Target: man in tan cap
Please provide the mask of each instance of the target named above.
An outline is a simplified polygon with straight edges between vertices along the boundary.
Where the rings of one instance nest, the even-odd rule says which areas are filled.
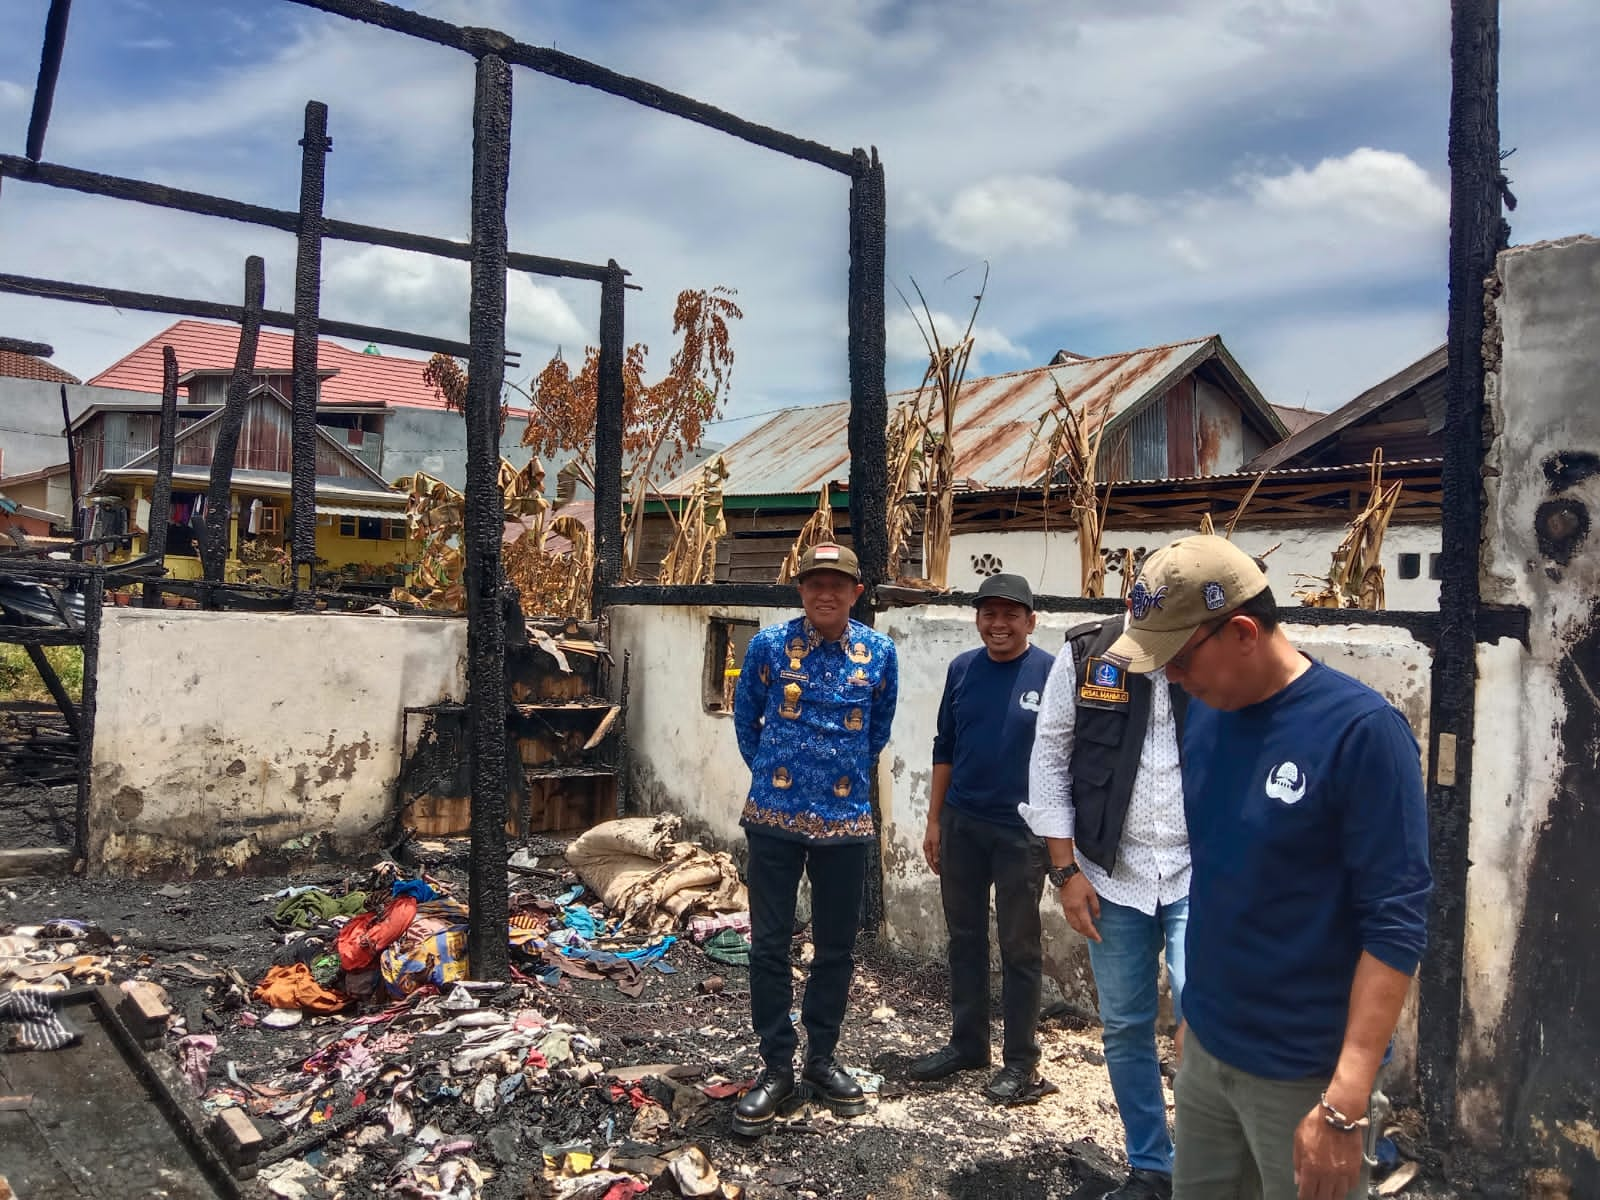
[[[1276,603],[1261,565],[1223,538],[1204,535],[1185,538],[1148,557],[1133,591],[1129,626],[1106,655],[1133,672],[1164,671],[1191,696],[1182,745],[1185,804],[1192,862],[1183,1006],[1187,1037],[1176,1085],[1174,1197],[1184,1200],[1260,1195],[1266,1200],[1352,1200],[1366,1197],[1370,1097],[1424,945],[1429,889],[1426,806],[1416,741],[1404,717],[1371,688],[1298,652],[1279,625]]]
[[[813,958],[800,1013],[808,1038],[802,1078],[838,1116],[860,1115],[866,1107],[862,1088],[833,1058],[847,1004],[869,847],[876,837],[870,802],[870,771],[889,737],[897,701],[898,665],[892,640],[849,616],[863,589],[854,552],[831,542],[811,546],[800,559],[797,583],[804,616],[762,629],[750,641],[735,692],[734,722],[739,748],[753,775],[740,822],[747,834],[751,930],[750,977],[752,1020],[765,1070],[734,1110],[734,1132],[753,1137],[769,1130],[778,1109],[795,1090],[790,951],[802,870],[811,881]]]

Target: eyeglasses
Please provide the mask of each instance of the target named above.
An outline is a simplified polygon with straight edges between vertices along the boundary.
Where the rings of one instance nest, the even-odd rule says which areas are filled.
[[[1197,641],[1169,659],[1167,665],[1170,669],[1174,667],[1181,671],[1187,671],[1194,655],[1200,647],[1217,635],[1229,622],[1232,618],[1226,618],[1212,626],[1206,634]]]

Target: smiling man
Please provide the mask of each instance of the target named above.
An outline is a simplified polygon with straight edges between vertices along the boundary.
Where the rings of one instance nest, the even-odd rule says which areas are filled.
[[[801,871],[811,880],[813,961],[800,1013],[808,1039],[803,1078],[839,1116],[860,1115],[866,1107],[862,1088],[833,1058],[848,1000],[869,847],[876,837],[870,802],[870,772],[888,740],[897,702],[898,666],[893,641],[848,615],[863,590],[856,555],[847,548],[824,542],[803,553],[796,578],[804,616],[758,631],[747,650],[735,693],[734,722],[740,751],[753,776],[741,819],[749,849],[748,881],[751,916],[750,978],[752,1019],[764,1065],[763,1075],[735,1107],[733,1129],[749,1137],[765,1132],[795,1087],[790,951]]]
[[[1264,571],[1255,560],[1219,536],[1193,536],[1174,543],[1148,558],[1136,587],[1144,600],[1107,656],[1136,674],[1162,670],[1192,696],[1183,736],[1183,779],[1192,864],[1183,1007],[1188,1034],[1176,1085],[1174,1196],[1181,1200],[1221,1200],[1254,1195],[1269,1200],[1359,1200],[1367,1195],[1370,1101],[1378,1071],[1425,944],[1427,898],[1431,889],[1425,803],[1418,746],[1403,716],[1371,688],[1304,655],[1287,639]]]
[[[990,1064],[990,991],[989,896],[992,891],[1002,969],[1003,1066],[984,1091],[995,1103],[1014,1104],[1036,1100],[1048,1089],[1037,1073],[1040,1051],[1036,1038],[1042,979],[1040,900],[1045,872],[1042,842],[1032,835],[1017,809],[1027,796],[1027,769],[1041,697],[1054,658],[1029,641],[1036,624],[1031,587],[1020,575],[996,574],[985,579],[976,595],[976,627],[983,646],[958,655],[949,665],[937,721],[924,852],[929,868],[938,876],[948,932],[952,1031],[949,1043],[912,1063],[910,1076],[927,1081]]]

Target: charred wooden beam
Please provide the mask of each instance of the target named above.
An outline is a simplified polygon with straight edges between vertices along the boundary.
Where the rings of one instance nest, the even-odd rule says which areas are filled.
[[[492,53],[504,61],[582,86],[589,87],[719,131],[768,149],[851,176],[855,170],[852,156],[822,144],[761,125],[654,84],[619,73],[565,53],[524,43],[496,30],[459,26],[376,0],[292,0],[307,7],[385,28],[477,56]]]
[[[54,626],[32,625],[0,625],[0,642],[24,646],[83,645],[88,632],[87,627],[75,630]]]
[[[76,853],[79,858],[87,857],[89,842],[88,819],[95,725],[96,721],[99,651],[105,587],[105,573],[97,572],[87,580],[83,591],[84,603],[84,626],[81,634],[83,650],[81,697],[78,712],[78,784],[76,802]]]
[[[599,367],[595,441],[595,461],[594,554],[591,617],[602,613],[602,597],[621,580],[622,554],[622,467],[625,387],[623,377],[624,343],[625,339],[624,278],[613,260],[601,290]]]
[[[1498,0],[1452,0],[1452,88],[1449,129],[1451,204],[1439,635],[1432,676],[1429,791],[1430,852],[1434,878],[1426,954],[1419,973],[1418,1082],[1433,1146],[1447,1148],[1454,1137],[1463,978],[1480,584],[1479,553],[1483,508],[1481,471],[1484,449],[1484,285],[1510,235],[1503,216],[1498,117]]]
[[[146,546],[148,554],[158,563],[164,560],[170,519],[171,483],[175,459],[175,442],[177,423],[177,383],[179,371],[175,352],[170,345],[163,345],[163,383],[158,444],[157,470],[152,489],[149,524]],[[158,582],[154,578],[142,586],[142,605],[147,608],[161,607],[161,595]]]
[[[872,623],[870,597],[874,588],[885,581],[888,557],[887,503],[888,483],[887,446],[886,348],[884,290],[886,239],[886,199],[883,167],[876,154],[857,150],[849,204],[848,346],[851,398],[848,432],[850,458],[849,505],[852,539],[867,589],[854,615],[863,622]]]
[[[33,277],[0,273],[0,292],[95,305],[241,323],[246,312],[243,306]],[[437,352],[464,358],[470,355],[470,345],[452,340],[343,321],[319,319],[318,328],[323,335],[376,342],[433,353]],[[294,314],[275,310],[259,310],[260,325],[289,330],[294,329]]]
[[[26,154],[29,159],[38,160],[41,156],[66,40],[71,0],[52,0],[47,16],[41,52],[40,64],[26,138]]]
[[[54,352],[53,347],[47,344],[0,336],[0,352],[7,352],[47,359],[53,356]]]
[[[47,163],[36,163],[18,156],[0,155],[0,175],[56,188],[247,223],[296,234],[300,215],[295,211],[276,209],[183,189]],[[471,245],[448,239],[376,227],[327,217],[324,221],[324,238],[410,251],[460,261],[470,261]],[[508,267],[533,274],[604,282],[606,266],[524,253],[508,252]]]
[[[59,388],[62,410],[64,439],[66,446],[68,465],[69,494],[71,507],[71,525],[74,541],[80,539],[85,531],[80,528],[80,516],[79,511],[80,491],[77,472],[77,462],[71,423],[69,399],[65,384],[61,384]]]
[[[509,179],[512,97],[511,69],[497,55],[485,54],[477,64],[473,122],[472,235],[469,383],[466,405],[467,447],[465,510],[466,587],[468,618],[468,669],[467,698],[472,744],[471,867],[469,890],[469,959],[476,979],[508,979],[505,807],[506,803],[506,711],[505,624],[501,601],[501,545],[504,525],[503,502],[498,484],[500,407],[504,375],[507,234],[506,209]]]
[[[296,608],[310,610],[314,600],[300,589],[300,573],[303,566],[309,586],[315,558],[316,413],[318,393],[318,341],[326,159],[333,145],[327,134],[327,106],[317,101],[306,102],[302,150],[300,206],[298,226],[292,368],[291,465],[291,586],[296,590]]]
[[[25,644],[24,649],[51,695],[73,735],[79,735],[79,720],[76,707],[42,648],[37,644]]]
[[[228,552],[231,520],[231,479],[236,451],[250,392],[261,323],[261,306],[264,300],[264,261],[258,256],[249,256],[245,269],[245,300],[240,334],[233,371],[229,381],[223,413],[215,437],[203,525],[202,554],[205,578],[213,583],[222,581]]]

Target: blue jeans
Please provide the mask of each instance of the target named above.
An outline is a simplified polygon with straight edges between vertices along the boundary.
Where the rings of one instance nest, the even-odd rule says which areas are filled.
[[[1164,947],[1175,1016],[1180,1020],[1188,897],[1160,907],[1154,916],[1102,899],[1097,927],[1102,941],[1087,943],[1097,986],[1107,1069],[1125,1128],[1126,1150],[1130,1166],[1171,1175],[1173,1168],[1173,1145],[1166,1118],[1166,1109],[1155,1039],[1158,1010],[1158,958]]]

